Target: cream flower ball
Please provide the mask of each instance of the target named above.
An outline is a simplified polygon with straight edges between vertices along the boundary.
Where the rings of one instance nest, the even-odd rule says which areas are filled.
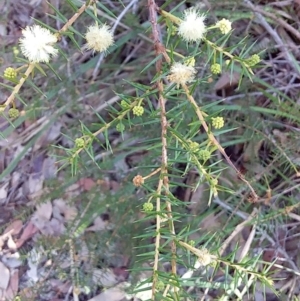
[[[56,56],[59,51],[52,46],[57,42],[57,37],[53,34],[49,30],[38,25],[34,25],[32,26],[28,26],[22,31],[23,37],[20,38],[19,42],[21,50],[23,54],[29,61],[34,63],[43,62],[49,62],[51,56]]]
[[[222,20],[221,20],[216,23],[216,28],[217,26],[220,30],[222,34],[226,34],[230,32],[232,28],[231,24],[233,24],[228,20],[223,18]]]
[[[90,49],[99,52],[105,52],[114,42],[113,34],[112,33],[109,26],[105,24],[100,26],[96,24],[89,26],[87,32],[85,36],[87,43],[85,48]]]
[[[170,73],[171,74],[167,77],[170,82],[178,84],[177,85],[178,88],[180,84],[181,85],[182,85],[192,81],[195,78],[196,70],[194,67],[190,66],[177,62],[171,66]]]
[[[204,22],[205,18],[205,16],[204,15],[200,15],[198,11],[194,8],[190,8],[192,9],[185,10],[184,13],[184,18],[182,22],[180,24],[178,28],[178,33],[185,41],[189,42],[193,42],[200,41],[203,37],[206,30],[206,27]]]

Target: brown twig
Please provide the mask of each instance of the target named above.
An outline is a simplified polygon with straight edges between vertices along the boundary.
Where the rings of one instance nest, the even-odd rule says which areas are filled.
[[[86,9],[94,3],[94,0],[91,0],[89,4],[84,3],[78,10],[66,23],[58,32],[60,34],[67,31],[68,29],[78,18]]]
[[[190,93],[188,88],[186,84],[183,84],[182,86],[186,94],[189,101],[193,106],[198,117],[203,127],[206,132],[209,139],[213,145],[217,147],[220,152],[224,157],[227,162],[233,169],[237,174],[240,179],[248,186],[251,191],[253,199],[253,202],[255,202],[259,199],[254,189],[251,185],[244,177],[241,173],[235,166],[228,156],[223,148],[209,129],[209,128],[204,118],[203,113]]]
[[[21,78],[19,82],[14,88],[11,94],[5,102],[3,106],[6,107],[12,103],[14,103],[14,100],[16,95],[19,91],[22,86],[33,70],[35,66],[35,64],[34,63],[30,63],[25,73]]]
[[[161,207],[161,200],[160,196],[163,188],[166,196],[170,195],[169,188],[168,170],[167,137],[167,130],[168,122],[166,116],[165,100],[163,90],[164,90],[162,81],[158,80],[156,85],[158,90],[161,121],[161,135],[162,147],[161,170],[161,177],[158,184],[157,194],[158,194],[156,206],[158,213]],[[169,64],[171,60],[166,52],[165,48],[161,42],[159,27],[157,23],[157,14],[158,8],[155,0],[148,0],[150,22],[152,26],[152,32],[154,43],[155,53],[158,58],[156,62],[156,70],[157,74],[161,74],[162,70],[162,59],[161,54]],[[156,227],[157,234],[156,235],[154,264],[153,271],[152,300],[155,300],[155,290],[157,279],[158,263],[159,257],[160,237],[159,233],[160,229],[161,218],[159,214],[157,214]],[[176,245],[175,240],[171,240],[171,247],[172,257],[171,264],[173,276],[177,274],[176,263]],[[168,214],[169,225],[171,234],[175,237],[175,230],[172,218],[172,210],[170,201],[166,201],[166,206]]]
[[[3,105],[5,107],[9,106],[12,102],[14,105],[14,101],[16,94],[17,94],[24,83],[34,69],[35,65],[35,63],[30,63],[24,75],[20,80],[19,82],[14,88],[11,94],[8,98]],[[67,30],[78,18],[87,8],[89,6],[95,1],[91,0],[89,4],[90,5],[83,4],[82,6],[67,22],[58,32],[59,35]]]

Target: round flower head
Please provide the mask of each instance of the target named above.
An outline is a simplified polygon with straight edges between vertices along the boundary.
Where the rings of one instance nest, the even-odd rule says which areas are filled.
[[[19,40],[21,51],[26,58],[31,62],[35,63],[42,62],[49,62],[51,56],[56,56],[59,51],[52,46],[57,42],[57,37],[49,31],[49,30],[38,25],[34,25],[32,26],[28,26],[22,31],[23,37]]]
[[[9,79],[16,79],[17,75],[17,73],[16,69],[12,68],[13,67],[9,67],[5,69],[4,72],[4,78]]]
[[[200,249],[199,250],[199,251],[197,255],[198,255],[198,260],[202,266],[206,266],[212,263],[213,262],[213,258],[212,256],[206,248],[202,248]]]
[[[226,34],[229,33],[232,28],[231,26],[231,22],[228,20],[223,18],[223,19],[219,21],[216,24],[216,28],[217,26],[220,30],[222,34]]]
[[[205,16],[203,15],[199,15],[199,12],[194,8],[190,9],[189,9],[184,12],[184,18],[182,22],[180,24],[178,28],[178,32],[181,37],[186,41],[188,42],[199,41],[202,39],[204,34],[206,30],[205,23],[204,25]]]
[[[180,84],[185,84],[192,81],[194,79],[196,71],[194,67],[185,65],[177,62],[173,64],[170,70],[170,75],[167,76],[168,80],[172,82],[177,84],[177,86],[178,88]]]
[[[87,43],[86,48],[89,49],[100,52],[106,51],[114,42],[113,34],[112,33],[109,26],[105,24],[100,26],[96,24],[89,26],[87,32],[85,36]]]
[[[247,60],[246,61],[250,67],[252,67],[259,63],[260,62],[260,58],[259,55],[255,54],[253,55]]]
[[[224,125],[225,121],[224,123],[224,118],[222,117],[213,117],[212,120],[212,126],[217,129],[221,129]]]

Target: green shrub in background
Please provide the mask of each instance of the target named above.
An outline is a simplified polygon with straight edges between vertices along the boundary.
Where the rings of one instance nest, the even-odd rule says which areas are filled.
[[[191,238],[198,232],[199,217],[189,215],[185,209],[188,203],[179,199],[175,192],[179,187],[196,189],[204,186],[205,207],[201,212],[217,210],[213,203],[241,189],[249,202],[258,203],[259,197],[253,185],[236,167],[222,146],[222,136],[235,130],[229,123],[220,101],[213,101],[202,105],[201,93],[206,90],[212,79],[225,70],[232,74],[236,71],[240,73],[239,86],[246,80],[251,79],[260,60],[260,54],[252,53],[245,37],[232,47],[229,42],[232,28],[230,20],[223,18],[214,23],[210,21],[209,14],[192,7],[181,13],[177,10],[168,12],[158,7],[154,1],[148,1],[149,24],[145,24],[145,31],[153,42],[154,52],[146,56],[148,62],[139,68],[137,73],[152,75],[148,82],[123,79],[119,84],[130,88],[126,94],[124,88],[114,92],[118,101],[104,106],[106,113],[88,112],[98,118],[98,123],[89,124],[81,122],[81,132],[69,137],[73,147],[58,146],[53,148],[61,170],[70,170],[70,177],[83,173],[92,166],[91,161],[100,170],[108,170],[114,163],[119,152],[110,142],[110,130],[116,130],[123,138],[129,131],[140,140],[138,147],[131,149],[124,145],[128,152],[143,150],[148,151],[127,176],[131,181],[122,187],[119,193],[126,197],[120,209],[118,201],[104,199],[103,213],[107,206],[121,216],[130,209],[135,223],[139,224],[131,234],[136,238],[130,245],[136,246],[132,270],[138,274],[145,272],[145,277],[138,284],[127,287],[128,298],[136,296],[143,300],[205,300],[205,296],[209,291],[216,290],[219,300],[241,300],[255,290],[256,284],[272,287],[272,279],[269,273],[270,264],[262,265],[261,254],[252,254],[247,246],[237,259],[237,250],[227,255],[226,248],[232,237],[248,224],[259,227],[259,214],[255,206],[234,231],[234,225],[215,233],[206,233],[203,228],[196,241]],[[121,37],[114,36],[115,28],[111,28],[98,14],[98,6],[106,8],[95,1],[88,1],[78,9],[75,2],[68,0],[68,5],[76,12],[68,20],[62,13],[53,8],[56,13],[53,18],[65,23],[58,31],[36,19],[36,24],[23,29],[19,44],[21,53],[25,58],[17,58],[23,65],[17,68],[11,66],[4,71],[4,78],[11,81],[13,86],[11,95],[1,106],[2,113],[12,121],[20,115],[15,103],[16,97],[30,107],[19,91],[28,80],[37,93],[47,93],[35,84],[35,77],[56,75],[50,79],[64,84],[65,74],[55,65],[55,61],[71,60],[59,45],[62,38],[67,38],[68,46],[92,52],[95,57],[112,56],[123,42]],[[69,250],[72,258],[78,237],[84,232],[97,200],[93,199],[86,206],[69,229],[69,237],[62,242]],[[71,272],[74,300],[86,291],[78,276],[78,267],[74,267]],[[235,187],[227,186],[219,178],[225,168],[233,169],[238,182]],[[191,186],[181,181],[190,171],[197,175],[197,179]],[[85,13],[89,21],[87,27],[80,25],[80,30],[74,26]],[[95,151],[96,144],[108,153],[99,159]],[[202,74],[196,66],[209,66],[210,73]],[[215,280],[221,270],[226,280]],[[134,227],[128,219],[123,227]],[[135,193],[140,199],[132,201],[132,197]],[[105,244],[98,248],[106,249]],[[184,273],[179,267],[185,267]]]

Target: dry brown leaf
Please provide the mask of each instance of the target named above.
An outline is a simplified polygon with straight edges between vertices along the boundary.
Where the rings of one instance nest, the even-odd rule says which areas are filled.
[[[23,224],[22,220],[16,220],[14,221],[5,229],[4,234],[5,234],[12,230],[11,235],[18,235],[22,229],[23,225]]]
[[[10,238],[8,237],[11,237],[11,232],[12,234],[13,230],[10,230],[10,231],[0,236],[0,250],[1,250],[6,240]],[[1,273],[0,275],[1,277]]]
[[[20,252],[15,252],[11,253],[9,252],[2,256],[2,261],[8,268],[13,269],[20,267],[23,263],[21,259],[19,258],[21,257],[19,253]]]
[[[26,288],[24,288],[24,289],[20,291],[19,295],[21,300],[35,300],[36,296],[36,291],[34,290],[30,287]]]
[[[34,146],[33,150],[35,151],[40,149],[40,148],[48,145],[53,142],[56,138],[58,138],[61,132],[62,123],[61,125],[61,123],[57,121],[51,125],[48,131],[44,132],[44,134],[39,137],[39,138],[34,145]]]
[[[43,173],[44,179],[52,179],[56,177],[58,166],[56,164],[56,159],[51,157],[49,157],[45,159],[43,163]]]
[[[89,301],[119,301],[125,298],[125,296],[124,285],[118,285],[120,286],[113,287],[108,289],[104,291],[98,295],[88,300]]]
[[[4,37],[5,36],[7,35],[7,27],[3,24],[0,23],[0,36]]]
[[[113,271],[116,276],[118,281],[121,282],[122,282],[128,279],[129,273],[129,272],[128,268],[124,267],[117,267],[113,268]]]
[[[94,221],[94,224],[91,226],[87,228],[86,227],[86,231],[101,231],[105,229],[106,229],[107,225],[107,221],[105,221],[99,216],[97,216]]]
[[[232,74],[229,72],[224,72],[216,83],[214,87],[215,92],[216,91],[229,88],[230,87],[238,84],[240,79],[240,74],[236,72],[233,72]]]
[[[8,268],[1,262],[0,263],[0,276],[1,274],[0,281],[0,288],[4,290],[6,290],[8,286],[10,278],[10,273]]]
[[[64,217],[66,219],[64,220],[70,221],[74,219],[77,215],[78,214],[78,210],[74,206],[70,206],[62,199],[55,199],[53,202],[54,207],[56,207]]]
[[[94,180],[90,178],[81,178],[78,182],[78,183],[83,190],[86,191],[90,191],[94,186],[95,188],[96,184]]]
[[[92,278],[94,283],[97,285],[107,287],[111,287],[116,284],[118,283],[117,277],[116,276],[113,271],[114,270],[108,269],[94,269]]]
[[[60,294],[67,294],[72,284],[70,281],[64,281],[57,279],[50,279],[49,282],[50,284],[55,290],[57,292]]]
[[[29,177],[27,182],[28,186],[29,194],[32,195],[42,190],[44,181],[43,175],[41,174],[37,175],[35,174],[31,174]]]
[[[5,295],[4,297],[8,300],[14,300],[17,294],[19,286],[19,272],[18,270],[14,270],[11,274],[10,281],[9,280],[9,285],[5,293]]]
[[[8,190],[9,182],[7,182],[3,184],[0,188],[0,203],[1,205],[5,203],[6,201]]]
[[[65,192],[66,198],[67,199],[71,199],[77,196],[81,193],[80,186],[78,182],[77,182],[73,184],[68,187],[67,188]],[[62,177],[60,180],[63,182],[63,181]]]
[[[49,223],[49,228],[51,229],[51,233],[48,233],[51,235],[58,236],[66,232],[66,228],[63,223],[55,218],[52,218]]]
[[[286,133],[276,129],[274,130],[273,131],[273,135],[278,138],[279,138],[281,145],[284,145],[282,146],[286,145],[287,141],[288,143],[288,139],[289,133]]]
[[[1,237],[0,235],[0,251],[1,251],[3,246],[4,246],[6,240],[6,236],[2,235]]]
[[[49,232],[49,221],[51,217],[52,213],[52,205],[50,201],[47,202],[42,204],[37,205],[36,208],[37,209],[36,211],[31,218],[31,220],[38,229],[44,234],[52,234],[50,233]]]
[[[206,233],[208,232],[212,232],[218,229],[220,229],[222,228],[222,224],[221,219],[219,215],[215,215],[214,213],[211,213],[203,219],[199,225],[200,230],[201,229],[204,229]]]
[[[49,201],[46,202],[41,204],[40,204],[36,206],[36,214],[41,218],[49,221],[51,217],[52,213],[52,203]]]
[[[7,243],[8,248],[11,250],[16,250],[17,248],[17,246],[13,239],[11,235],[9,235]]]
[[[30,221],[26,226],[23,231],[23,232],[21,236],[17,242],[17,248],[21,247],[24,243],[34,235],[38,230],[38,228]]]

